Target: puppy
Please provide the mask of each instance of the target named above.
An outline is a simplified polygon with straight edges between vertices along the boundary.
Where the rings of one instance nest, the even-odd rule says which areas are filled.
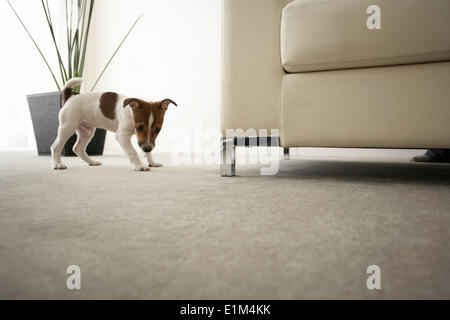
[[[59,125],[57,138],[51,147],[53,169],[64,169],[68,168],[61,162],[61,151],[68,139],[76,132],[77,140],[73,147],[74,153],[91,166],[97,166],[102,164],[90,158],[86,152],[86,148],[93,136],[97,127],[106,129],[116,133],[116,138],[136,171],[148,171],[150,167],[158,167],[162,165],[154,161],[151,152],[155,147],[155,141],[162,127],[165,113],[170,104],[178,105],[169,98],[158,102],[149,102],[136,98],[127,97],[111,92],[96,92],[76,95],[72,96],[72,89],[82,83],[82,78],[73,78],[67,82],[63,90],[63,106],[59,113]],[[136,134],[139,146],[146,155],[148,165],[143,163],[131,143],[131,137]]]

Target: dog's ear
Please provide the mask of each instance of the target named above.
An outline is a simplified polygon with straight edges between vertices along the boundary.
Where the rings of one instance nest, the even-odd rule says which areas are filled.
[[[177,105],[173,100],[169,99],[165,99],[161,101],[161,108],[165,111],[167,110],[169,105],[172,104],[174,104],[176,107]]]
[[[129,104],[132,109],[137,108],[142,106],[142,105],[140,100],[136,98],[126,98],[123,103],[123,107],[125,107]]]

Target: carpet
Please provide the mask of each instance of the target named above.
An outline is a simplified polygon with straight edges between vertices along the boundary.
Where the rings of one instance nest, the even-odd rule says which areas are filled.
[[[70,169],[63,171],[50,170],[50,157],[41,157],[25,152],[0,153],[0,299],[318,299],[409,299],[450,298],[450,166],[443,164],[413,164],[404,159],[379,161],[349,157],[342,159],[296,159],[282,161],[277,176],[260,176],[258,165],[238,165],[236,178],[220,178],[217,165],[171,165],[169,159],[162,168],[154,168],[149,172],[134,172],[122,154],[95,157],[103,162],[102,167],[88,167],[78,158],[62,158]],[[70,264],[81,267],[81,290],[68,290],[66,269]],[[381,290],[369,290],[366,286],[368,265],[378,265],[381,270]]]

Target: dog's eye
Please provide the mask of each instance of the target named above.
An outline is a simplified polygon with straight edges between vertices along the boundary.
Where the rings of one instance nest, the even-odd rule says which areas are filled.
[[[138,125],[137,127],[136,125],[136,130],[140,132],[143,132],[144,130],[144,126],[142,125]]]
[[[156,128],[155,131],[157,134],[160,132],[161,128]]]

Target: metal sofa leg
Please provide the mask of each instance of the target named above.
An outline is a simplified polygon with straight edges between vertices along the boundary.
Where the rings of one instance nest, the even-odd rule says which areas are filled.
[[[290,160],[289,148],[283,148],[284,160]]]
[[[222,177],[223,176],[231,177],[235,176],[235,143],[233,138],[229,138],[231,139],[222,139],[221,158],[220,173]]]

